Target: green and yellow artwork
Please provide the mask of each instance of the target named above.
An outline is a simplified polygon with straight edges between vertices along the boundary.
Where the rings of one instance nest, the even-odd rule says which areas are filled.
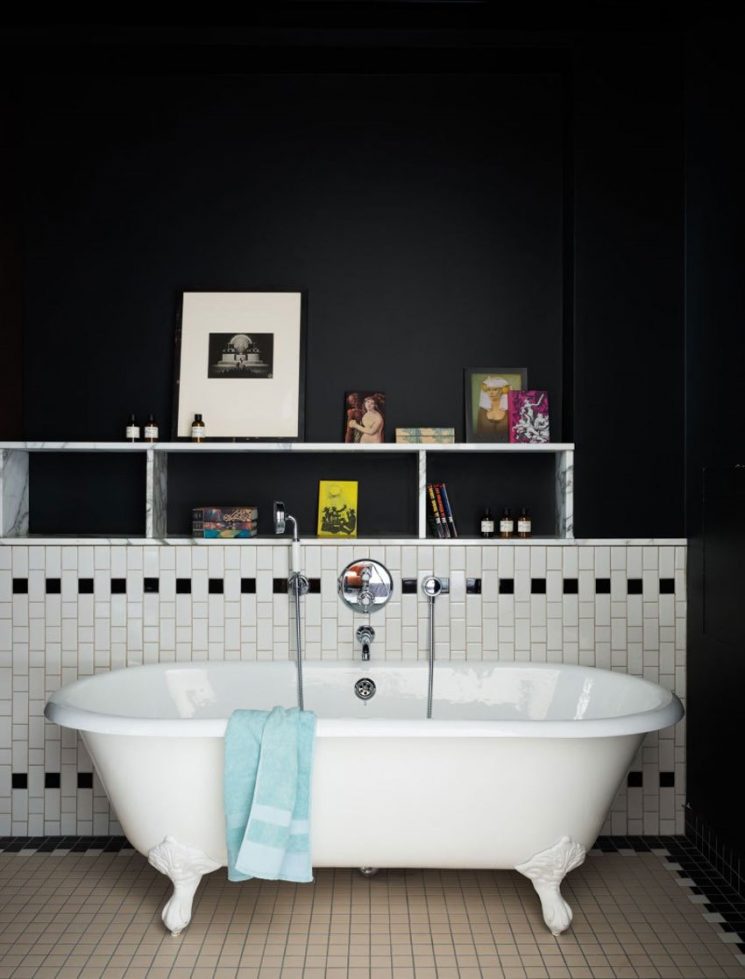
[[[350,481],[320,480],[319,487],[318,525],[317,533],[318,537],[357,537],[357,511],[358,485],[357,481]]]

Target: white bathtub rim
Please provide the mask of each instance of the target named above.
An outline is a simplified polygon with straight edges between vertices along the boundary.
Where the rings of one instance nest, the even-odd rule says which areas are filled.
[[[318,717],[316,733],[319,738],[506,738],[581,738],[616,737],[661,730],[677,723],[684,714],[683,706],[675,694],[659,685],[637,677],[630,678],[657,687],[663,697],[661,703],[649,709],[605,718],[546,720],[444,720],[420,718],[392,719],[384,718]],[[224,738],[228,718],[144,718],[103,713],[65,703],[65,692],[78,685],[95,681],[97,674],[68,684],[50,697],[43,712],[48,720],[62,727],[102,734],[144,737]],[[166,663],[126,668],[143,672],[177,668],[179,664]],[[551,664],[569,670],[591,670],[611,674],[615,672],[572,665]],[[533,666],[538,670],[550,664],[509,664],[503,666]],[[187,669],[201,664],[185,663]],[[339,661],[335,666],[349,666]]]

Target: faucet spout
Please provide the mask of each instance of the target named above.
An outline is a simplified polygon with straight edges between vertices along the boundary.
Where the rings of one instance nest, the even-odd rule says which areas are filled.
[[[371,626],[360,626],[356,632],[356,637],[362,648],[362,652],[361,656],[362,660],[366,662],[370,660],[370,646],[375,637],[375,633]]]

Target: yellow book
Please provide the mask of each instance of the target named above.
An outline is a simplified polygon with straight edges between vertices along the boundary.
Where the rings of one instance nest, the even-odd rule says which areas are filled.
[[[348,481],[320,480],[319,487],[318,523],[317,533],[318,537],[357,537],[357,511],[358,485],[357,481]]]

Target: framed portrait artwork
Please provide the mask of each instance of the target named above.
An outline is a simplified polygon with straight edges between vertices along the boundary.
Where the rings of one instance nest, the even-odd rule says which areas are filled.
[[[509,413],[509,392],[524,390],[527,386],[527,368],[467,368],[465,372],[465,426],[467,442],[510,442]]]
[[[348,443],[384,443],[385,409],[386,399],[384,393],[377,391],[358,391],[345,393],[344,430],[344,441]]]
[[[176,340],[176,366],[173,438],[178,439],[190,438],[192,422],[196,413],[203,415],[206,440],[302,440],[304,436],[305,341],[304,298],[302,292],[184,292],[181,321]]]

